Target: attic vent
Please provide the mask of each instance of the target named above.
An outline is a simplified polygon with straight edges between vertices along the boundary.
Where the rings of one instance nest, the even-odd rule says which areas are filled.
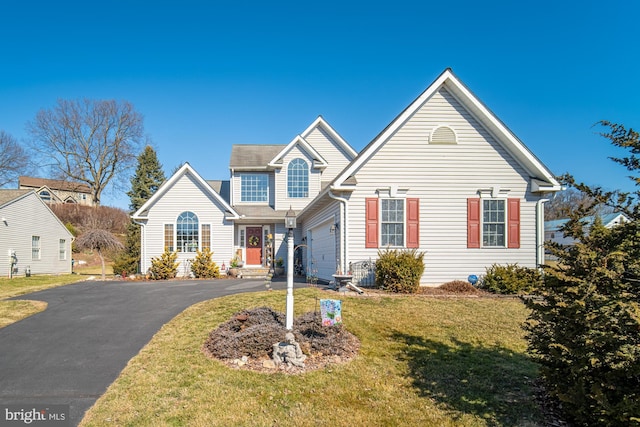
[[[446,126],[440,126],[435,129],[431,134],[430,143],[433,144],[456,144],[457,140],[455,132],[450,127]]]

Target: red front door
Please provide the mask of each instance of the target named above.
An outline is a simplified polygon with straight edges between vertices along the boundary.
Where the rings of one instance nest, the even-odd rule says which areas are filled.
[[[247,239],[246,258],[246,263],[249,265],[260,265],[262,256],[262,227],[247,227],[246,229]]]

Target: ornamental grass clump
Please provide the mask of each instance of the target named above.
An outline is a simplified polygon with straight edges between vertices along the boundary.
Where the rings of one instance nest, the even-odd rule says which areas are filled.
[[[397,293],[416,293],[420,285],[420,279],[424,271],[424,253],[414,249],[410,250],[399,250],[390,250],[380,251],[376,263],[376,286],[377,288]]]

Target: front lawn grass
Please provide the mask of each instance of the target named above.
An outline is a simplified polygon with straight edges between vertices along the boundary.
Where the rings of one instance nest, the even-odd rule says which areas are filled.
[[[46,275],[37,275],[28,277],[0,278],[0,328],[16,322],[46,309],[47,304],[39,301],[4,301],[4,299],[26,294],[83,280],[79,275],[67,275],[54,276]]]
[[[206,357],[201,348],[210,331],[242,309],[266,306],[285,312],[285,292],[262,292],[215,299],[192,306],[163,327],[140,353],[131,360],[120,376],[86,414],[81,426],[123,425],[148,426],[399,426],[532,426],[541,424],[541,416],[535,403],[532,383],[537,375],[536,365],[525,355],[526,344],[521,325],[527,314],[526,307],[517,299],[454,298],[440,299],[416,296],[341,297],[345,327],[361,340],[360,353],[353,361],[298,375],[268,374],[229,368],[220,362]],[[307,288],[295,291],[295,316],[318,308],[318,298],[338,298],[336,293]]]

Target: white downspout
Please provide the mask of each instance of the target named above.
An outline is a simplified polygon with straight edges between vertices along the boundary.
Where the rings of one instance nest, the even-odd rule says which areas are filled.
[[[145,224],[132,219],[132,222],[140,226],[140,236],[141,240],[140,255],[140,274],[145,275],[147,270],[144,268],[146,264],[145,259],[146,246],[145,237]]]
[[[340,207],[340,232],[342,237],[340,239],[340,249],[341,253],[340,262],[340,269],[343,274],[347,273],[349,263],[346,248],[348,248],[347,241],[347,234],[348,225],[347,227],[348,209],[348,199],[334,195],[330,189],[328,193],[330,198],[341,202]]]
[[[539,269],[544,262],[544,204],[550,200],[548,199],[544,198],[538,200],[536,206],[536,264]]]

